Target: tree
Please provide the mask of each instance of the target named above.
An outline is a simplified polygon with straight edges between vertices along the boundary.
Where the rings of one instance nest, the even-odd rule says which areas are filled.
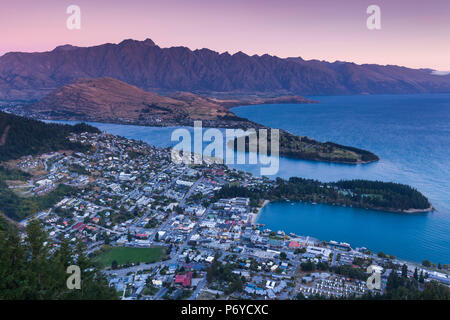
[[[424,260],[422,263],[423,266],[427,267],[431,267],[431,262],[428,260]]]
[[[85,247],[81,240],[72,249],[67,241],[62,241],[60,246],[53,251],[49,250],[50,240],[38,221],[31,220],[25,231],[26,237],[23,243],[16,228],[0,232],[0,300],[11,300],[18,299],[37,300],[76,299],[117,299],[117,294],[114,289],[109,287],[106,279],[102,274],[84,254]],[[81,271],[81,290],[69,290],[66,283],[68,278],[67,267],[74,264],[79,266]]]
[[[103,237],[105,245],[109,245],[110,243],[110,239],[107,233],[105,231],[103,234]]]
[[[413,277],[414,277],[415,280],[418,280],[418,270],[416,266],[414,273]]]
[[[303,293],[301,292],[300,292],[296,295],[296,299],[299,300],[306,300],[306,299]]]
[[[408,269],[406,264],[403,264],[402,267],[401,271],[402,275],[403,278],[407,278],[408,273]]]
[[[281,252],[279,256],[281,260],[285,260],[287,258],[287,254],[285,252]]]
[[[327,262],[319,262],[317,265],[317,269],[322,270],[320,271],[324,271],[328,270],[329,266]]]
[[[111,266],[112,269],[115,270],[118,268],[118,262],[115,260],[113,260]]]
[[[304,262],[300,264],[302,271],[315,271],[316,267],[314,263],[315,262],[313,262],[309,260],[306,262]]]

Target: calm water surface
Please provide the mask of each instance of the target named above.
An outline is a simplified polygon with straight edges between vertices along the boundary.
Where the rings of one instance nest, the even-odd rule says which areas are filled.
[[[397,182],[411,185],[426,195],[437,210],[427,214],[398,214],[361,209],[300,203],[272,203],[264,208],[259,218],[268,228],[312,236],[324,240],[348,241],[353,247],[364,246],[375,251],[382,251],[406,259],[417,261],[428,259],[435,262],[450,263],[450,94],[434,95],[388,95],[366,96],[312,97],[321,104],[244,106],[232,109],[237,115],[276,128],[281,128],[296,134],[305,135],[320,141],[329,141],[367,149],[377,154],[382,159],[375,163],[363,165],[350,165],[281,158],[278,176],[286,178],[296,176],[329,181],[358,178]],[[174,128],[161,128],[95,123],[91,123],[103,131],[146,142],[152,145],[163,147],[175,145],[169,139]],[[236,168],[259,174],[258,166],[235,165]]]

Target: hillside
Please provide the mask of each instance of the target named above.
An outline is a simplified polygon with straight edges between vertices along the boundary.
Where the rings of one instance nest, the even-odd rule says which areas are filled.
[[[5,161],[27,155],[32,155],[59,150],[85,150],[84,146],[68,141],[67,136],[72,132],[76,133],[85,132],[98,132],[98,129],[84,124],[79,124],[74,126],[55,124],[54,123],[48,124],[39,121],[21,117],[6,113],[0,111],[0,161]]]
[[[196,100],[198,108],[193,108],[192,103],[163,96],[148,92],[118,80],[110,78],[103,78],[99,79],[82,79],[54,91],[38,102],[27,107],[26,110],[34,112],[51,119],[88,120],[110,122],[136,122],[153,123],[171,121],[180,121],[185,118],[191,117],[204,120],[230,114],[229,111],[217,104],[201,101],[200,96]]]
[[[118,80],[110,78],[101,78],[97,79],[81,79],[55,90],[36,103],[25,106],[16,110],[17,112],[24,111],[26,115],[31,115],[37,118],[46,119],[96,121],[115,123],[130,123],[142,125],[166,126],[177,125],[193,125],[193,120],[203,120],[205,126],[228,127],[256,127],[254,123],[236,116],[229,108],[237,105],[267,103],[310,103],[314,102],[299,96],[291,96],[276,98],[262,98],[230,99],[226,100],[214,99],[186,92],[179,92],[173,93],[168,96],[163,96],[143,90]]]
[[[215,98],[209,98],[186,92],[180,92],[174,93],[169,96],[161,96],[153,93],[147,92],[118,80],[109,78],[87,80],[83,79],[56,90],[38,102],[16,109],[15,112],[21,112],[25,115],[40,119],[77,120],[153,126],[192,126],[195,120],[202,120],[203,127],[240,128],[264,128],[264,126],[237,116],[228,109],[236,105],[274,103],[313,103],[315,102],[299,96],[284,96],[276,98],[236,98],[224,100]],[[304,137],[296,136],[280,129],[280,155],[295,158],[335,162],[356,163],[365,163],[379,160],[377,156],[364,150],[328,143],[323,143]]]
[[[63,46],[49,52],[31,53],[11,52],[0,57],[0,100],[37,100],[54,90],[82,78],[92,78],[109,77],[121,80],[144,90],[161,93],[166,92],[186,91],[216,96],[256,95],[260,96],[305,95],[372,94],[429,93],[450,92],[450,75],[444,76],[433,75],[429,69],[414,69],[389,65],[385,66],[370,64],[358,65],[347,62],[336,62],[332,63],[314,60],[307,61],[297,57],[284,59],[266,54],[261,56],[256,55],[250,56],[241,52],[232,55],[227,52],[219,53],[208,49],[194,50],[184,47],[160,48],[151,39],[143,41],[125,40],[118,44],[109,43],[91,47],[81,47]]]

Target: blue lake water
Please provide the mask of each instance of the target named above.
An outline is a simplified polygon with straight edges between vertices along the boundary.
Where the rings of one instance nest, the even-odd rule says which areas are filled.
[[[427,260],[450,263],[450,94],[434,95],[401,95],[314,97],[321,104],[307,105],[278,105],[246,106],[232,109],[237,115],[276,128],[282,128],[290,132],[311,137],[320,141],[330,141],[367,149],[377,154],[382,159],[375,163],[364,165],[345,165],[286,159],[281,159],[279,176],[298,176],[328,181],[358,178],[399,182],[413,186],[426,195],[437,210],[427,214],[397,214],[367,210],[321,205],[296,204],[292,206],[280,203],[269,204],[262,212],[259,221],[268,227],[316,237],[325,240],[335,240],[348,242],[355,246],[365,246],[376,251],[380,250],[407,259],[418,261]]]
[[[305,135],[320,141],[331,141],[370,150],[381,158],[379,162],[363,165],[350,165],[281,158],[278,176],[286,178],[296,176],[329,181],[358,178],[404,183],[415,187],[429,198],[437,211],[425,214],[398,214],[352,208],[322,205],[279,203],[270,204],[263,209],[258,221],[275,230],[283,230],[303,235],[308,235],[324,240],[346,241],[353,246],[364,246],[375,251],[382,251],[406,259],[417,261],[428,259],[435,262],[450,263],[450,94],[433,95],[385,95],[369,96],[309,97],[318,100],[321,104],[244,106],[232,109],[237,115],[276,128],[280,128],[299,135]],[[103,131],[146,142],[159,147],[173,146],[176,142],[171,142],[170,138],[174,128],[145,127],[111,124],[91,123]],[[259,175],[259,167],[254,165],[233,165],[237,168]]]

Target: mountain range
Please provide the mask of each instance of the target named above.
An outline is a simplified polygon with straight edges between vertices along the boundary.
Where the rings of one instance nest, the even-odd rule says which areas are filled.
[[[450,75],[435,75],[431,69],[412,69],[400,66],[368,64],[359,65],[349,62],[329,62],[296,58],[281,58],[267,54],[250,56],[242,52],[233,54],[216,52],[208,49],[192,50],[185,47],[161,48],[148,38],[146,41],[125,40],[118,44],[109,43],[91,47],[60,46],[49,52],[32,53],[10,52],[0,57],[0,100],[38,100],[52,91],[79,79],[99,78],[108,77],[117,79],[144,90],[163,94],[184,91],[206,95],[211,97],[232,98],[245,96],[272,97],[283,95],[321,95],[368,94],[441,93],[450,91]]]

